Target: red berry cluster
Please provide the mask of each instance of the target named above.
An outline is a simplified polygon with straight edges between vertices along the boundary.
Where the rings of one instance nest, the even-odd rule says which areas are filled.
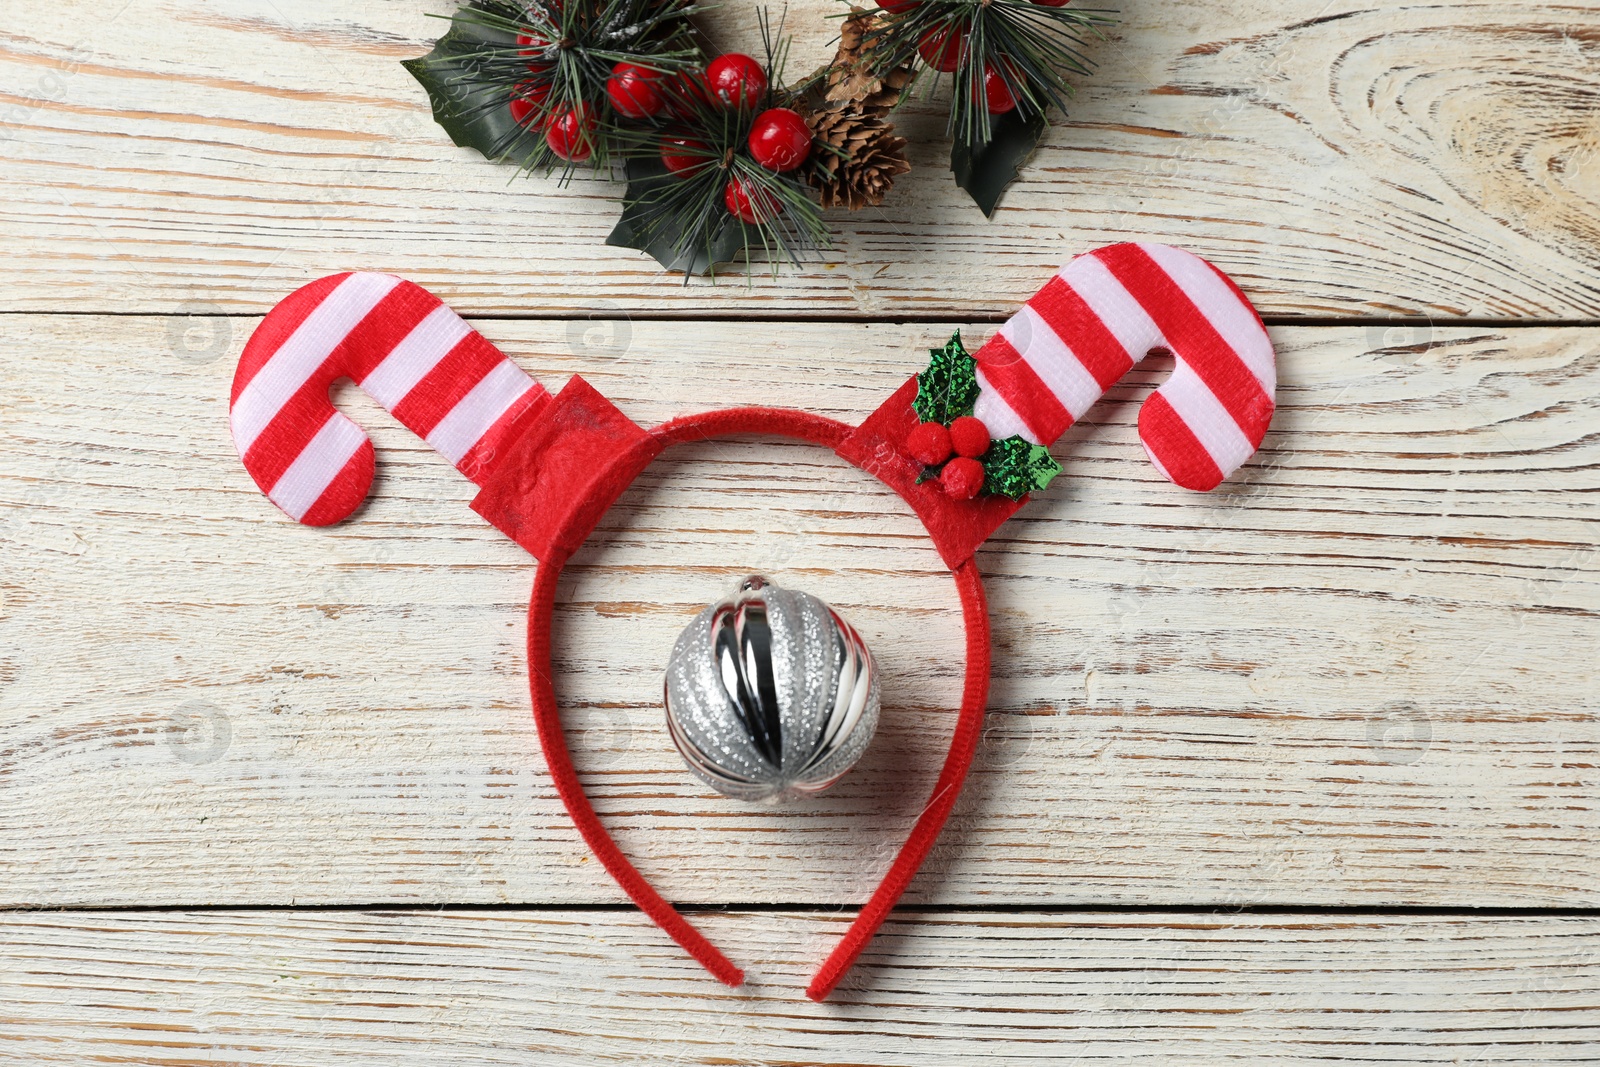
[[[939,474],[939,482],[946,493],[955,499],[970,500],[980,492],[985,480],[985,471],[979,459],[990,448],[991,436],[982,420],[972,416],[957,417],[948,427],[940,422],[922,422],[907,436],[906,449],[911,456],[928,467],[943,466]]]
[[[732,52],[714,59],[703,72],[686,71],[678,76],[675,94],[680,102],[675,118],[690,119],[696,102],[743,113],[755,111],[767,97],[769,85],[767,72],[758,61],[747,55]],[[773,107],[760,111],[752,122],[744,145],[752,159],[761,167],[779,173],[793,171],[806,162],[812,150],[812,134],[803,117],[791,108]],[[782,209],[773,194],[738,176],[729,176],[722,195],[727,211],[745,223],[756,224],[768,222]],[[712,147],[691,132],[671,134],[664,139],[660,157],[668,172],[687,179],[717,161]]]
[[[519,86],[509,106],[512,119],[520,125],[542,124],[546,143],[555,155],[570,162],[584,162],[592,156],[597,137],[598,122],[591,110],[583,106],[564,106],[547,111],[546,106],[551,90],[554,62],[550,54],[552,42],[530,33],[520,33],[517,40],[531,77]]]
[[[956,72],[967,51],[969,28],[963,25],[944,29],[932,29],[922,34],[917,50],[930,67],[942,73]],[[1018,102],[1014,87],[1022,85],[1022,73],[1010,59],[1002,57],[998,63],[985,61],[983,66],[982,89],[987,110],[992,114],[1003,114],[1016,109]],[[907,12],[920,6],[921,0],[876,0],[878,6],[891,15]],[[1064,7],[1070,0],[1030,0],[1035,4],[1046,7]]]

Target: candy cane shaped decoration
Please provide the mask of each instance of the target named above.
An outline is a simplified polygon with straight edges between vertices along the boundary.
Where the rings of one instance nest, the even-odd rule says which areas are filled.
[[[997,438],[1017,435],[1048,447],[1137,362],[1154,349],[1169,349],[1177,363],[1172,375],[1141,407],[1138,433],[1153,463],[1174,483],[1195,490],[1211,490],[1247,460],[1261,444],[1274,410],[1275,362],[1273,346],[1253,306],[1228,277],[1200,257],[1163,244],[1117,244],[1083,254],[1064,267],[975,354],[981,391],[973,411]]]
[[[349,378],[479,485],[492,473],[503,448],[550,400],[549,393],[440,301],[417,285],[382,273],[350,273],[324,278],[297,291],[274,308],[253,335],[240,360],[232,391],[231,420],[234,440],[246,468],[269,499],[294,520],[314,527],[337,522],[351,514],[366,496],[374,474],[374,450],[364,431],[333,407],[328,390],[338,379]]]

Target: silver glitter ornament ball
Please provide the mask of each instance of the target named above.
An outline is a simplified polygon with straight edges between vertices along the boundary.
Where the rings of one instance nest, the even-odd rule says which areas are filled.
[[[863,754],[875,731],[880,707],[879,680],[873,658],[859,634],[822,601],[805,593],[782,589],[757,575],[744,580],[733,598],[707,607],[679,636],[670,655],[665,682],[666,717],[671,736],[693,773],[720,793],[745,800],[768,800],[818,792],[840,779]]]

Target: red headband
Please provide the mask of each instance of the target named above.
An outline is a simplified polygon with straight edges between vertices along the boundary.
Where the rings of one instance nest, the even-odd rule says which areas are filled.
[[[550,665],[550,624],[559,573],[614,501],[661,452],[673,444],[732,435],[775,435],[822,444],[895,490],[913,506],[957,582],[966,630],[967,661],[962,704],[949,751],[933,794],[883,880],[807,989],[812,1000],[824,999],[857,959],[918,871],[954,806],[981,737],[990,665],[989,622],[974,550],[1024,502],[998,495],[955,500],[907,450],[919,382],[913,377],[859,427],[791,409],[743,408],[688,416],[646,432],[576,375],[555,398],[430,293],[392,276],[362,273],[324,277],[283,300],[262,322],[241,357],[232,392],[232,431],[245,465],[262,491],[294,520],[324,526],[348,517],[365,497],[374,473],[374,450],[362,430],[332,407],[329,389],[340,378],[352,379],[482,488],[471,507],[540,560],[530,600],[528,646],[531,697],[542,748],[561,798],[589,847],[636,904],[720,980],[737,987],[744,975],[663,899],[619,850],[588,802],[566,747]],[[1048,446],[1141,357],[1158,348],[1174,354],[1176,369],[1139,412],[1139,434],[1153,462],[1174,483],[1198,490],[1212,489],[1259,447],[1274,409],[1275,370],[1272,346],[1251,304],[1226,276],[1198,257],[1166,246],[1122,244],[1099,249],[1065,266],[977,352],[975,414],[993,435]]]

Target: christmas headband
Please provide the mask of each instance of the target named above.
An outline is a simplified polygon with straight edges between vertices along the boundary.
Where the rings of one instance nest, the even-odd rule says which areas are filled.
[[[1174,355],[1174,371],[1139,410],[1139,435],[1155,467],[1181,487],[1209,491],[1258,449],[1274,411],[1275,356],[1255,308],[1226,275],[1195,255],[1158,244],[1118,244],[1081,255],[1059,271],[972,356],[954,339],[858,427],[794,409],[746,407],[686,416],[643,430],[577,375],[554,397],[434,296],[413,284],[385,274],[351,273],[320,279],[291,294],[267,315],[242,354],[230,398],[232,431],[245,466],[261,490],[293,520],[317,527],[348,517],[365,498],[374,473],[374,449],[363,431],[331,405],[330,387],[348,377],[480,486],[471,507],[539,560],[529,607],[528,656],[532,706],[543,752],[561,798],[590,849],[638,906],[721,981],[737,987],[744,975],[651,887],[611,839],[585,795],[564,739],[550,663],[551,621],[558,575],[613,502],[656,457],[673,445],[732,435],[774,435],[823,445],[899,493],[917,513],[957,583],[966,631],[967,658],[962,703],[949,750],[929,801],[878,887],[807,989],[811,999],[824,999],[858,958],[924,861],[954,806],[981,737],[991,656],[989,621],[974,550],[1059,469],[1045,450],[1142,357],[1158,349]]]

